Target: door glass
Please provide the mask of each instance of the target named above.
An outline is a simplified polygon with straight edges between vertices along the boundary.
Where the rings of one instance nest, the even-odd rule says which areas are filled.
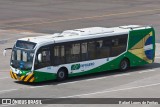
[[[35,65],[35,69],[42,68],[46,67],[51,66],[51,59],[50,46],[43,46],[45,47],[41,47],[38,51],[36,57]],[[40,62],[36,59],[38,59],[38,54],[42,54],[42,61]]]

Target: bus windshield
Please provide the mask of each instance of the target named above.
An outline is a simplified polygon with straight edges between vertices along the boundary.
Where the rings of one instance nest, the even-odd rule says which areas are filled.
[[[36,44],[36,43],[31,42],[27,41],[23,41],[19,40],[17,41],[15,46],[19,48],[32,50],[33,49],[35,48]]]
[[[13,68],[24,70],[31,70],[33,64],[34,50],[29,50],[21,49],[14,47],[12,51],[11,59],[11,63],[10,63]]]

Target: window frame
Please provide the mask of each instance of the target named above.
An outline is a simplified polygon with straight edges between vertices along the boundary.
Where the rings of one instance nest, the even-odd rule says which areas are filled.
[[[36,56],[34,66],[35,71],[37,69],[39,69],[44,68],[50,66],[52,66],[52,59],[53,61],[52,54],[53,54],[51,50],[51,45],[43,45],[45,46],[41,46],[37,51],[36,54],[35,58]],[[42,55],[43,50],[48,50],[50,53],[50,62],[49,60],[47,65],[46,62],[41,63],[43,62],[38,62],[38,54],[41,53]],[[42,49],[45,48],[46,47],[46,49]],[[37,60],[37,65],[36,63]],[[46,65],[45,66],[45,64],[46,64]]]
[[[71,41],[64,42],[52,44],[52,55],[51,55],[53,60],[52,61],[52,65],[55,66],[63,64],[65,64],[80,62],[84,61],[95,60],[104,58],[113,57],[111,56],[112,54],[112,42],[110,43],[109,48],[109,55],[105,57],[99,58],[97,58],[98,55],[96,45],[94,49],[95,51],[95,58],[93,59],[89,59],[86,55],[86,59],[84,60],[82,60],[82,45],[83,43],[87,43],[87,54],[89,54],[88,51],[89,47],[88,49],[88,43],[94,41],[95,44],[97,41],[101,41],[102,39],[103,43],[106,39],[107,40],[109,41],[115,38],[121,38],[126,37],[126,41],[125,45],[126,47],[125,52],[127,49],[128,43],[128,39],[129,35],[125,33],[126,34],[119,34],[112,36],[105,36],[104,34],[104,37],[97,38],[93,38],[81,40]],[[72,46],[74,44],[80,44],[80,59],[79,61],[69,62],[67,63],[66,54],[66,47],[67,45],[71,45]],[[64,46],[64,55],[65,59],[64,63],[54,64],[53,59],[54,61],[54,47],[55,47],[57,46]],[[116,56],[118,56],[117,54]]]

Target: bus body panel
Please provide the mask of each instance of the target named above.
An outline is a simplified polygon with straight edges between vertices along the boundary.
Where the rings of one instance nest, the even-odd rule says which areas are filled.
[[[153,28],[149,28],[151,29],[134,30],[131,30],[129,33],[128,51],[128,53],[130,61],[130,66],[140,66],[146,64],[152,63],[154,62],[155,54],[155,33]]]
[[[118,55],[113,57],[109,57],[98,59],[84,61],[57,65],[49,66],[37,69],[32,71],[18,70],[12,67],[10,73],[11,77],[17,80],[27,82],[40,82],[44,81],[57,79],[57,73],[59,69],[63,67],[67,68],[68,72],[68,77],[70,77],[87,74],[93,73],[106,71],[111,70],[119,69],[120,67],[120,62],[125,58],[129,59],[130,67],[137,66],[139,66],[147,64],[152,63],[154,62],[155,54],[155,33],[153,28],[145,28],[147,29],[130,30],[128,33],[128,38],[126,46],[126,51],[125,51]]]

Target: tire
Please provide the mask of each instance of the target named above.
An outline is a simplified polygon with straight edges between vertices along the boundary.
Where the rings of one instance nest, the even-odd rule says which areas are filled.
[[[129,66],[129,62],[128,59],[123,59],[120,63],[120,70],[123,71],[127,71],[128,70],[130,65]]]
[[[59,71],[58,69],[57,76],[57,80],[59,81],[63,81],[67,78],[68,74],[67,76],[67,71],[64,69],[60,69]]]

